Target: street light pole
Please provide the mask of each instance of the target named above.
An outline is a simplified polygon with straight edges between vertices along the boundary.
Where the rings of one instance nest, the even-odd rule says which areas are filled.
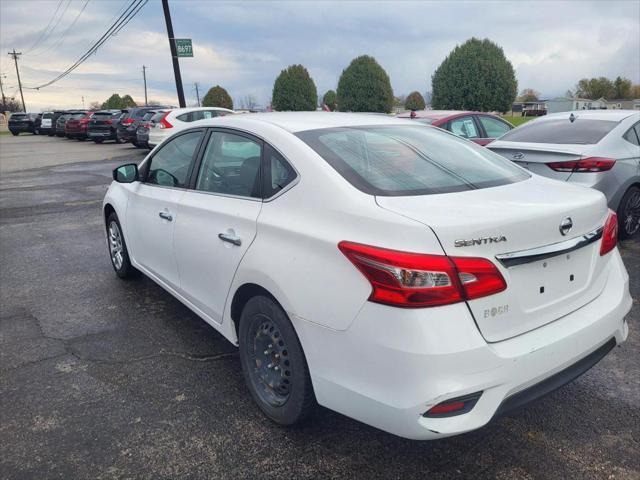
[[[144,87],[145,105],[146,106],[148,105],[147,92],[146,72],[146,70],[147,66],[143,65],[143,71]]]
[[[198,82],[195,82],[195,87],[197,98],[198,107],[200,107],[201,106],[199,92],[199,86]]]
[[[170,13],[169,9],[168,0],[162,0],[162,3],[171,53],[177,92],[180,107],[185,109],[186,105],[181,76],[174,35]]]

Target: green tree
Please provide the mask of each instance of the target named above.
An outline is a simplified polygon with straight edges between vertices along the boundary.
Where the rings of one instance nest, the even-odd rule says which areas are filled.
[[[404,103],[404,107],[408,110],[414,111],[417,110],[424,110],[426,106],[425,101],[423,97],[418,91],[414,91],[409,94],[406,98]]]
[[[539,100],[539,96],[540,96],[539,92],[535,91],[534,89],[528,88],[523,90],[517,98],[518,101],[523,102],[535,102]]]
[[[202,106],[209,107],[217,107],[222,108],[233,109],[233,103],[232,99],[228,93],[223,87],[217,85],[209,89],[202,101]]]
[[[312,111],[316,110],[318,97],[317,96],[317,90],[314,82],[306,68],[301,65],[291,65],[280,72],[274,83],[272,98],[273,108],[278,111]]]
[[[640,97],[640,85],[637,84],[632,86],[630,94],[630,98],[635,99],[639,99]]]
[[[109,97],[101,106],[102,109],[122,109],[136,106],[135,102],[130,95],[125,95],[121,98],[119,94],[115,93]]]
[[[618,76],[613,83],[614,94],[614,98],[619,99],[632,99],[632,88],[633,86],[631,80]]]
[[[576,86],[575,93],[577,97],[595,100],[601,98],[609,99],[614,98],[615,92],[613,82],[605,77],[600,77],[591,79],[585,78],[581,79]]]
[[[388,74],[377,62],[372,56],[364,55],[354,59],[347,68],[343,71],[339,80],[337,91],[337,101],[338,109],[342,111],[391,113],[394,102],[394,97]]]
[[[434,109],[447,109],[507,112],[510,108],[517,94],[517,83],[512,65],[506,58],[501,47],[487,39],[482,40],[475,38],[471,38],[461,45],[455,47],[436,70],[432,77],[432,84],[433,94],[431,103]]]
[[[323,98],[322,103],[328,107],[331,111],[335,111],[337,109],[336,104],[336,92],[333,90],[329,90],[324,94]]]

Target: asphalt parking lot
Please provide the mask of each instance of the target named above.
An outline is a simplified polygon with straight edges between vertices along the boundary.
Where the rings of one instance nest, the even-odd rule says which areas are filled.
[[[210,478],[224,479],[425,478],[564,479],[640,479],[640,241],[629,241],[620,246],[630,276],[634,307],[628,318],[631,332],[628,341],[579,379],[516,413],[470,434],[434,442],[416,442],[397,438],[322,408],[311,422],[295,429],[278,428],[259,413],[244,386],[235,348],[176,300],[145,277],[130,281],[117,280],[110,265],[103,231],[101,203],[115,165],[143,158],[145,152],[126,145],[98,145],[45,137],[0,137],[0,477],[13,479]]]

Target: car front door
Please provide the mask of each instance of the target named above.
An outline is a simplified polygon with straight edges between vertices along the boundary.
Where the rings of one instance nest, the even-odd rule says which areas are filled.
[[[193,177],[191,187],[180,200],[180,216],[176,224],[174,246],[181,282],[181,293],[212,321],[221,323],[226,297],[239,262],[255,238],[257,219],[262,207],[261,187],[262,141],[243,133],[224,129],[214,129],[210,133],[203,148],[203,153]]]
[[[141,169],[142,181],[132,188],[127,208],[127,241],[132,257],[147,273],[175,289],[179,289],[179,279],[177,266],[173,251],[173,241],[175,224],[179,219],[178,202],[183,195],[188,184],[200,143],[206,131],[202,129],[179,134],[161,147]]]

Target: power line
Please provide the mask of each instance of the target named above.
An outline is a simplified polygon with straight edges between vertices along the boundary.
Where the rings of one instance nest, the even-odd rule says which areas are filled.
[[[55,78],[41,85],[34,87],[24,87],[37,90],[51,85],[68,75],[91,56],[94,53],[112,36],[127,24],[141,9],[149,0],[132,0],[131,3],[120,16],[94,44],[73,64]]]
[[[63,17],[65,16],[68,9],[71,3],[71,0],[68,0],[64,8],[64,9],[53,26],[41,41],[40,44],[44,42],[49,39],[60,23]]]
[[[59,0],[58,4],[54,13],[47,25],[36,40],[32,45],[25,53],[27,53],[33,50],[36,46],[40,44],[43,39],[43,37],[48,30],[56,16],[64,0]]]
[[[79,12],[71,23],[67,28],[61,35],[57,41],[39,52],[32,54],[27,56],[40,56],[60,46],[64,40],[68,32],[73,28],[75,24],[86,8],[90,0],[86,0],[84,4]]]

